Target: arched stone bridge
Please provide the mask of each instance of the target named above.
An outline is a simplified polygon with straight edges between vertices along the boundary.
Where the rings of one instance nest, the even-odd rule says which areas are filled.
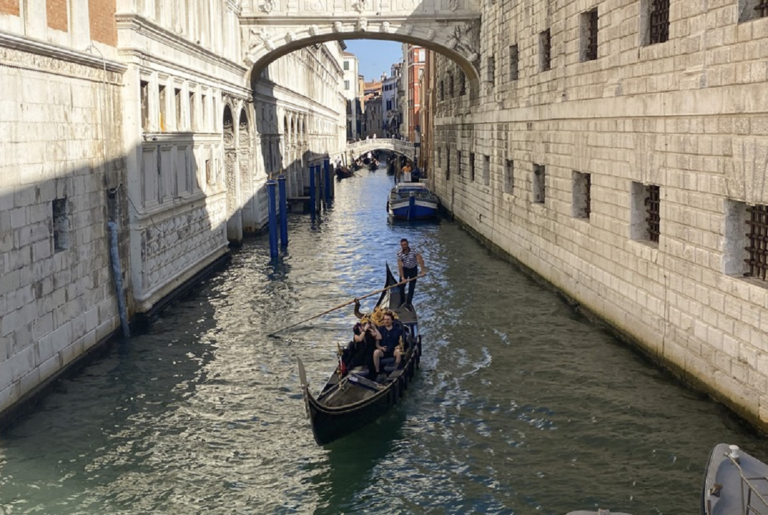
[[[480,19],[481,15],[481,0],[244,0],[242,6],[241,25],[245,63],[252,68],[251,79],[253,84],[269,63],[282,56],[309,45],[335,40],[364,39],[392,40],[419,45],[451,58],[461,67],[466,75],[471,95],[475,96],[479,88]]]
[[[353,160],[355,158],[363,155],[370,151],[371,152],[378,150],[387,150],[403,155],[415,161],[416,153],[416,149],[414,144],[410,142],[392,138],[375,138],[347,144],[345,151],[346,155]]]

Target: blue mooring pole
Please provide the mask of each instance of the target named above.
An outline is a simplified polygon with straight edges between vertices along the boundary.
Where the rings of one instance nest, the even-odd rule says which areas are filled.
[[[316,189],[315,172],[315,168],[314,164],[309,166],[310,183],[309,187],[310,191],[310,211],[312,220],[314,220],[316,212]]]
[[[278,231],[277,224],[276,201],[275,189],[277,183],[273,180],[269,180],[267,183],[268,201],[268,215],[269,231],[270,253],[271,258],[274,259],[278,257]]]
[[[281,246],[286,249],[288,245],[288,235],[287,212],[286,178],[283,174],[278,177],[279,206],[280,234]]]
[[[331,200],[331,185],[330,162],[330,158],[326,158],[323,163],[324,175],[324,183],[325,187],[324,189],[326,208]]]

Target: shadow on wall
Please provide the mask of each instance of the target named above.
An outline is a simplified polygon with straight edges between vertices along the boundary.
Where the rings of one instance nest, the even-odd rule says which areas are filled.
[[[128,194],[126,159],[111,160],[103,166],[86,166],[58,172],[40,181],[6,187],[0,197],[0,333],[0,423],[11,418],[11,408],[25,404],[63,371],[99,347],[120,328],[117,288],[111,260],[108,222],[115,222],[118,230],[117,246],[121,279],[129,317],[137,312],[135,293],[171,281],[210,258],[209,248],[226,247],[223,217],[216,216],[215,203],[199,201],[210,195],[202,190],[204,171],[193,157],[184,175],[181,169],[165,169],[159,142],[148,141],[140,150],[145,159],[141,165],[155,164],[138,178],[140,199]],[[144,208],[149,194],[156,205],[173,207],[173,215],[147,214]],[[178,191],[181,179],[190,191]],[[143,179],[149,176],[159,180],[150,184]],[[181,260],[178,256],[198,256],[194,259]]]

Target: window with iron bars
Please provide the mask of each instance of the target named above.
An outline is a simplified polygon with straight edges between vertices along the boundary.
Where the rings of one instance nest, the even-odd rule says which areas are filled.
[[[509,47],[510,57],[510,80],[514,81],[518,80],[519,74],[519,54],[518,45],[513,45]]]
[[[532,182],[533,190],[533,203],[538,203],[542,204],[545,203],[546,195],[546,169],[545,165],[533,164],[533,178]]]
[[[573,171],[572,182],[572,215],[574,218],[589,219],[591,212],[591,174]]]
[[[514,190],[514,161],[507,159],[505,163],[504,180],[504,192],[508,194],[513,194]]]
[[[460,88],[459,95],[463,96],[464,95],[466,94],[466,75],[465,75],[462,70],[460,77]]]
[[[657,185],[647,185],[633,181],[631,188],[630,235],[631,240],[646,241],[658,245],[660,233],[660,187]]]
[[[768,281],[768,205],[748,205],[743,202],[726,199],[725,206],[725,243],[723,257],[723,270],[725,274],[750,277],[764,281]]]
[[[539,40],[540,67],[540,71],[546,71],[551,69],[551,38],[550,29],[547,29],[539,34]]]
[[[643,21],[645,37],[644,38],[644,44],[648,45],[666,42],[669,38],[669,30],[670,0],[642,0],[641,5],[641,20]]]
[[[470,180],[470,181],[474,181],[475,179],[475,154],[471,152],[470,151],[469,158]]]
[[[595,60],[598,58],[598,12],[596,8],[581,14],[581,47],[580,58],[581,62]]]
[[[746,224],[748,229],[747,234],[747,246],[745,249],[749,256],[745,259],[748,269],[746,276],[753,277],[766,281],[768,269],[768,206],[762,205],[753,205],[746,208],[747,216]]]
[[[753,20],[761,18],[768,17],[768,0],[739,0],[739,23],[747,22]]]
[[[453,73],[449,72],[448,77],[448,93],[449,97],[454,97],[454,78]]]

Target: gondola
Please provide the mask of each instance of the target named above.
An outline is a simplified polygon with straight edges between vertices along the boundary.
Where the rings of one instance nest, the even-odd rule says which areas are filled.
[[[768,514],[768,465],[742,451],[737,446],[720,443],[714,447],[707,465],[701,499],[701,515],[724,515],[739,514],[764,515]]]
[[[373,172],[377,171],[379,166],[379,162],[375,159],[373,159],[368,165],[369,170]]]
[[[320,445],[326,445],[353,432],[374,421],[400,401],[419,366],[422,351],[421,338],[418,329],[418,319],[415,311],[397,307],[400,303],[398,287],[382,292],[376,305],[393,310],[404,327],[405,335],[406,351],[402,359],[402,366],[398,369],[394,364],[394,358],[385,359],[380,363],[387,378],[378,383],[370,378],[370,371],[365,367],[358,367],[342,374],[340,366],[336,368],[317,397],[310,392],[303,363],[298,359],[299,376],[302,386],[305,404],[315,440]],[[386,271],[386,287],[389,288],[397,283],[388,265]]]
[[[340,180],[351,177],[354,175],[354,171],[345,167],[338,167],[340,168],[336,168],[335,173],[338,180]]]

